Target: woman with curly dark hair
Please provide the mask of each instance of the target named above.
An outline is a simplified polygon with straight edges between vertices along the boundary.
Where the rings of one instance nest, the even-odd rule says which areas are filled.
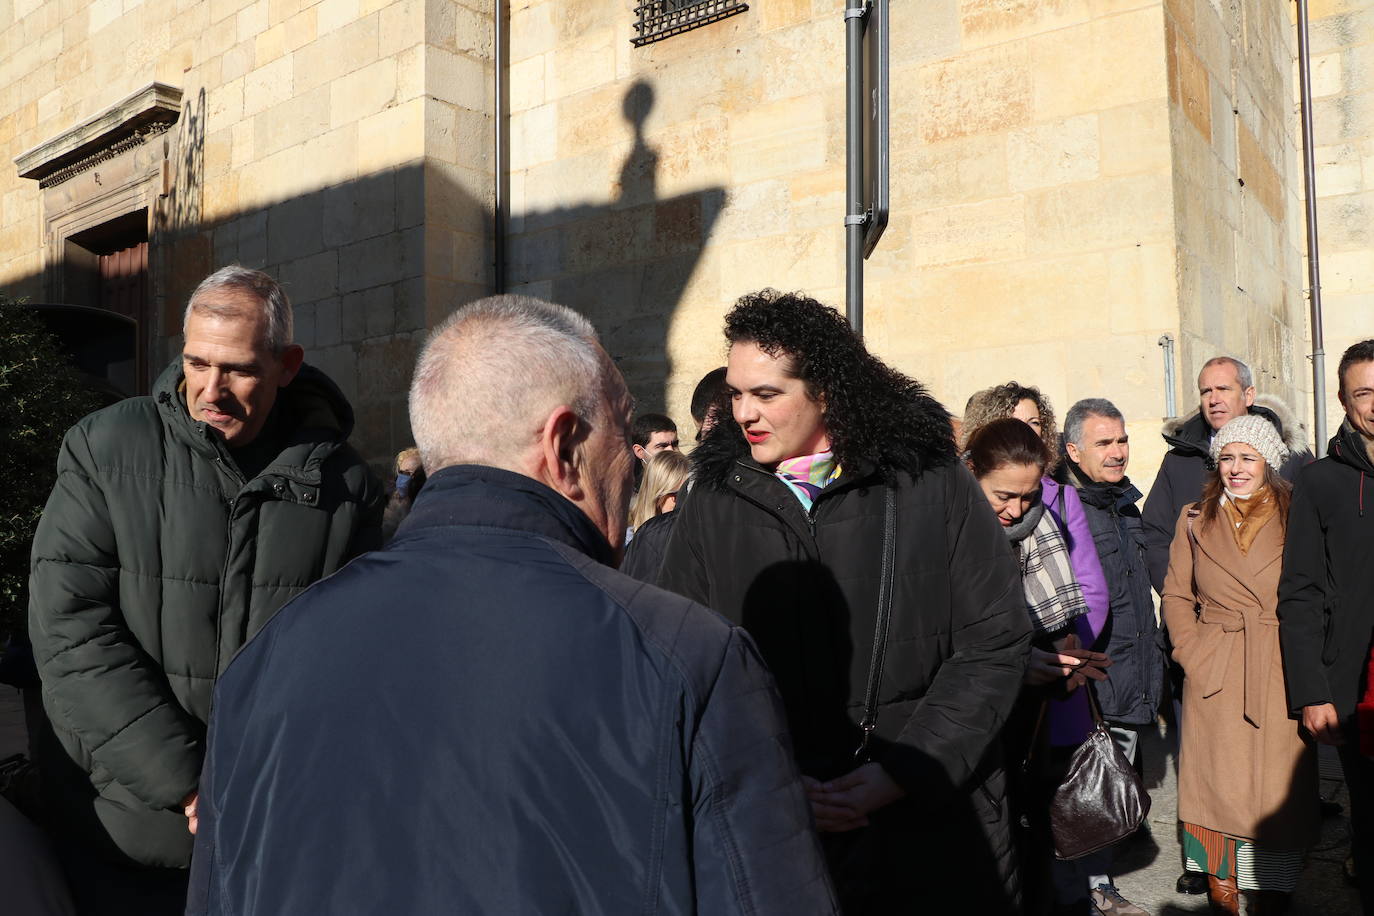
[[[975,432],[989,423],[1001,418],[1015,418],[1028,424],[1041,438],[1053,459],[1044,474],[1051,477],[1057,464],[1060,449],[1055,414],[1049,400],[1036,387],[1023,385],[1013,380],[1004,384],[981,390],[972,395],[966,404],[960,432],[960,441],[965,448]]]
[[[1018,895],[997,736],[1021,687],[1030,632],[1018,571],[1002,529],[968,470],[957,461],[949,415],[920,385],[872,357],[838,312],[801,295],[764,291],[741,298],[726,317],[727,395],[713,427],[693,454],[695,483],[680,507],[659,583],[717,609],[750,632],[777,680],[815,818],[846,913],[1014,912]],[[880,639],[880,592],[891,601],[886,636]]]

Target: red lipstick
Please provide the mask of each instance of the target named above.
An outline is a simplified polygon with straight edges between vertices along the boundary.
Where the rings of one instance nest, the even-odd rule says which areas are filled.
[[[745,430],[746,439],[752,444],[758,444],[767,439],[770,434],[765,431],[759,431]]]

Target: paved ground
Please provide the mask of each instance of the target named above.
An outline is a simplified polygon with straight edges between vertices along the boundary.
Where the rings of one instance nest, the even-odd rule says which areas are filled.
[[[1125,897],[1155,916],[1171,916],[1208,912],[1205,897],[1192,897],[1175,893],[1175,882],[1182,869],[1176,831],[1177,804],[1174,755],[1164,735],[1157,731],[1142,737],[1147,786],[1151,792],[1150,836],[1140,838],[1121,854],[1116,871],[1116,882]],[[1294,916],[1358,916],[1360,909],[1355,891],[1342,880],[1341,865],[1348,854],[1349,814],[1325,819],[1321,839],[1309,856],[1308,864],[1290,912]],[[1345,792],[1336,755],[1322,755],[1322,796],[1345,804]]]

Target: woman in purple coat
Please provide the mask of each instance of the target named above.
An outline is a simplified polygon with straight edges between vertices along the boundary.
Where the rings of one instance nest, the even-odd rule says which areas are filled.
[[[1092,722],[1082,686],[1087,679],[1102,680],[1109,659],[1092,648],[1105,625],[1108,607],[1104,577],[1081,504],[1072,488],[1061,487],[1045,476],[1052,456],[1034,430],[1023,421],[1008,417],[975,428],[967,440],[966,461],[1003,526],[1020,563],[1027,604],[1035,633],[1022,699],[1007,732],[1010,759],[1019,761],[1033,752],[1040,763],[1034,783],[1023,784],[1016,801],[1027,828],[1023,835],[1022,874],[1026,889],[1027,912],[1088,913],[1091,881],[1109,885],[1105,864],[1090,857],[1068,863],[1050,859],[1047,839],[1033,826],[1044,822],[1044,791],[1055,785],[1068,757],[1090,731]]]

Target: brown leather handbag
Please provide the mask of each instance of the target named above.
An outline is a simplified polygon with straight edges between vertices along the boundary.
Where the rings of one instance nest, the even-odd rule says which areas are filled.
[[[1071,757],[1065,777],[1055,791],[1050,802],[1050,824],[1057,858],[1064,860],[1076,859],[1105,848],[1125,838],[1136,831],[1149,813],[1151,800],[1133,767],[1114,740],[1102,716],[1092,683],[1088,682],[1082,689],[1086,690],[1094,722],[1093,729]]]

